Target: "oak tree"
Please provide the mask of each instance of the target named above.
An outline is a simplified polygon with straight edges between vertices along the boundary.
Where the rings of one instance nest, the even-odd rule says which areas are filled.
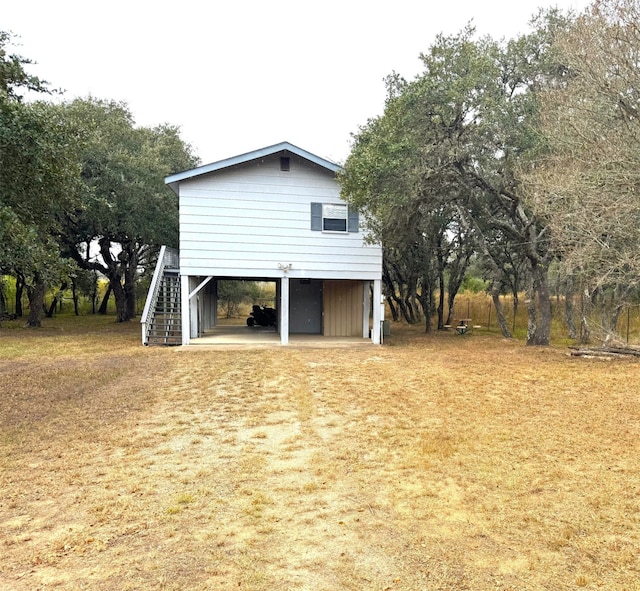
[[[82,185],[78,205],[64,216],[61,240],[70,255],[82,269],[102,272],[108,279],[115,298],[118,322],[129,320],[136,316],[135,288],[141,265],[151,250],[165,244],[176,247],[178,240],[178,198],[164,183],[164,178],[172,173],[193,167],[197,161],[189,146],[182,141],[177,126],[163,125],[152,128],[136,127],[132,114],[125,103],[88,98],[75,100],[65,106],[67,117],[81,125],[85,134],[80,156]]]
[[[608,310],[601,323],[605,334],[614,332],[617,317],[622,307],[636,297],[640,283],[640,104],[640,2],[636,0],[596,0],[556,41],[555,48],[566,64],[568,73],[562,84],[547,87],[540,95],[540,134],[545,143],[534,166],[529,167],[524,174],[528,202],[550,230],[567,285],[579,286],[588,302],[609,301]]]

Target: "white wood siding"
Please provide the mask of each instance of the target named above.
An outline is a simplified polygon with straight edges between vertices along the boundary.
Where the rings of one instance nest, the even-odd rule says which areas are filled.
[[[181,271],[183,275],[210,275],[234,277],[282,277],[281,265],[291,265],[288,277],[335,279],[379,279],[381,271],[381,248],[377,245],[365,245],[363,233],[326,233],[310,230],[310,210],[312,202],[341,203],[338,185],[331,172],[296,156],[290,155],[290,172],[280,172],[280,154],[181,182],[180,187],[180,249]]]

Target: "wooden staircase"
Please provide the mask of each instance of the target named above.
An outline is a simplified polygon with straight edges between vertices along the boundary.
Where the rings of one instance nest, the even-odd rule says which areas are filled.
[[[162,277],[155,306],[152,312],[148,335],[147,345],[181,345],[181,305],[180,282],[177,272],[166,269]]]
[[[182,345],[181,319],[181,285],[179,273],[179,252],[173,249],[163,246],[160,252],[142,316],[142,341],[144,345]]]

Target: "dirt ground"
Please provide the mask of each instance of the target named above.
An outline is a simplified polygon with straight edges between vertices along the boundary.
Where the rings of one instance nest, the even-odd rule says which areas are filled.
[[[570,358],[565,348],[528,348],[492,334],[426,336],[418,329],[394,326],[385,346],[356,349],[219,349],[145,348],[139,345],[139,325],[92,324],[82,328],[62,319],[37,332],[3,327],[0,336],[0,590],[48,589],[293,590],[491,590],[640,589],[640,362]]]

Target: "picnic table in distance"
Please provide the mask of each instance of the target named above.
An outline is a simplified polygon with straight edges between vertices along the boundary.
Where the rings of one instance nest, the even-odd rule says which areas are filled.
[[[455,328],[458,335],[463,335],[467,333],[472,331],[472,328],[476,328],[472,324],[472,319],[468,318],[463,318],[458,320],[456,325],[444,325],[444,329]]]

